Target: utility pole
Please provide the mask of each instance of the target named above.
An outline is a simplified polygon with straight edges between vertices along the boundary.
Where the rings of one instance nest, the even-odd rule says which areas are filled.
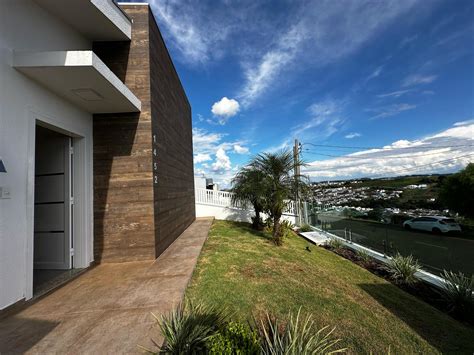
[[[294,163],[295,187],[295,206],[297,217],[297,221],[300,226],[301,224],[301,215],[300,211],[299,194],[299,178],[300,174],[299,157],[299,144],[298,139],[295,139],[293,150]]]

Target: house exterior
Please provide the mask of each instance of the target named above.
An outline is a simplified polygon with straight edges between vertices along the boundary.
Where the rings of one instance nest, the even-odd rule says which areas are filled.
[[[0,5],[0,154],[6,171],[0,173],[0,310],[32,297],[36,270],[65,270],[86,268],[95,262],[122,262],[155,259],[195,220],[191,108],[149,5],[142,3],[115,4],[112,0],[1,0]]]

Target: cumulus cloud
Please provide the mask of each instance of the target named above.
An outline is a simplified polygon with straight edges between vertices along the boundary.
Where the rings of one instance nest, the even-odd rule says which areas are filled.
[[[233,151],[238,154],[247,154],[249,153],[249,149],[238,144],[235,144],[233,147]]]
[[[211,156],[208,154],[199,153],[194,156],[194,163],[201,163],[212,160]]]
[[[229,156],[228,156],[223,148],[219,148],[216,153],[216,159],[214,163],[212,165],[212,170],[216,172],[221,172],[231,170],[231,164]]]
[[[222,99],[216,102],[212,105],[211,112],[220,119],[220,123],[223,124],[231,117],[235,116],[240,110],[240,105],[238,101],[234,99],[228,99],[227,97],[223,97]]]
[[[227,135],[222,133],[210,132],[206,130],[198,128],[193,128],[193,146],[194,154],[195,174],[211,177],[222,186],[228,186],[232,178],[238,170],[238,165],[234,165],[227,153],[232,152],[242,154],[246,154],[245,151],[249,152],[244,141],[236,141],[226,140]]]
[[[351,139],[356,138],[361,136],[361,134],[356,132],[351,132],[353,133],[350,133],[346,135],[345,136],[346,139]]]
[[[402,86],[405,87],[414,86],[422,84],[429,84],[436,80],[437,76],[435,75],[425,75],[415,74],[407,77],[402,81]]]
[[[469,163],[474,161],[473,139],[474,135],[474,123],[467,121],[459,123],[446,130],[418,140],[399,140],[380,149],[365,150],[335,158],[321,161],[313,161],[304,169],[304,173],[310,176],[313,180],[344,179],[366,177],[376,177],[415,174],[445,173],[457,171]]]

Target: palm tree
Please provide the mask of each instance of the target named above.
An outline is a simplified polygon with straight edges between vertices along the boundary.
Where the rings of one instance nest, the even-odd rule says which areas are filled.
[[[232,180],[232,187],[231,191],[235,194],[232,197],[233,205],[238,203],[244,206],[251,202],[255,212],[255,216],[253,219],[252,227],[257,230],[261,228],[262,225],[260,215],[263,211],[265,202],[265,189],[263,185],[264,181],[264,176],[262,172],[250,166],[246,166],[238,172],[236,176]]]
[[[292,173],[296,167],[305,165],[300,161],[295,161],[292,153],[288,150],[284,150],[276,153],[263,153],[254,158],[250,165],[264,175],[264,182],[262,185],[265,190],[265,208],[273,222],[273,240],[276,245],[281,245],[283,235],[280,226],[280,219],[288,203],[289,199],[293,198],[296,187],[300,188],[306,185],[305,180],[300,176],[296,176]]]

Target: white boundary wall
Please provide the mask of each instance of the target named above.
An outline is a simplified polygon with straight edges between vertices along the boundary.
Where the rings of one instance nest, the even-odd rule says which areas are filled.
[[[251,219],[255,214],[252,208],[243,208],[232,204],[232,192],[218,191],[197,188],[195,189],[196,207],[196,217],[214,217],[219,220],[228,220],[242,222],[251,222]],[[294,201],[291,201],[289,206],[282,216],[282,220],[290,221],[292,224],[296,224],[296,217]],[[261,214],[262,218],[267,218],[267,214]]]

